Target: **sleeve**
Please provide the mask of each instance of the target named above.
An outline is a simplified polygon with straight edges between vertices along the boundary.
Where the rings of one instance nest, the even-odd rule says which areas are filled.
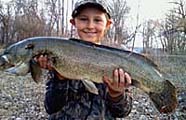
[[[46,85],[46,90],[44,104],[45,108],[47,113],[50,114],[54,113],[58,111],[66,104],[67,100],[67,96],[68,90],[67,88],[68,80],[62,80],[64,81],[58,80],[58,79],[53,72],[50,71],[48,74],[48,79],[49,79]]]
[[[117,98],[116,97],[117,101],[113,101],[113,97],[112,99],[108,93],[106,93],[106,105],[108,109],[108,110],[113,117],[116,118],[123,118],[127,116],[128,116],[131,111],[132,107],[132,97],[128,94],[126,93],[122,95]]]

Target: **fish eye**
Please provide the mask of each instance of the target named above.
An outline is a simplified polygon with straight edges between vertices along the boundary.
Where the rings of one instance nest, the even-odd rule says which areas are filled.
[[[34,44],[29,44],[27,45],[26,45],[25,49],[34,49]]]

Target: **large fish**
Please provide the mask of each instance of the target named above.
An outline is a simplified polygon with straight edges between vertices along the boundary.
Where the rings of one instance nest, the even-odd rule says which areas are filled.
[[[132,79],[132,83],[135,87],[139,88],[147,94],[153,102],[156,108],[162,113],[169,113],[174,111],[177,106],[177,94],[175,86],[169,81],[165,79],[158,69],[156,65],[145,57],[139,54],[132,52],[101,45],[94,44],[89,42],[81,41],[83,40],[72,39],[53,37],[32,37],[34,38],[29,38],[16,43],[6,48],[4,52],[0,57],[0,69],[7,69],[8,72],[19,75],[25,75],[29,72],[31,72],[32,77],[36,82],[39,81],[41,74],[41,68],[37,64],[33,62],[33,58],[38,56],[42,54],[47,54],[53,63],[52,67],[57,73],[63,77],[68,78],[73,80],[92,81],[98,83],[102,83],[102,77],[105,75],[112,78],[112,73],[114,69],[118,68],[122,68],[131,75]],[[90,86],[93,84],[89,84]]]

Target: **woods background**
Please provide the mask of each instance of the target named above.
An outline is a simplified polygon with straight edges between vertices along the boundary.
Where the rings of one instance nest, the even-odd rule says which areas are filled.
[[[184,54],[186,50],[186,4],[184,0],[175,0],[175,2],[170,2],[166,4],[173,4],[174,7],[167,12],[165,19],[157,20],[153,20],[149,19],[143,23],[138,23],[139,19],[140,13],[136,15],[136,24],[134,28],[130,27],[131,25],[127,24],[126,21],[129,18],[130,8],[127,4],[127,0],[113,0],[109,2],[112,17],[113,19],[113,24],[106,37],[104,44],[117,47],[121,45],[121,44],[130,46],[132,48],[134,47],[134,43],[139,40],[135,35],[141,36],[143,43],[143,51],[148,50],[157,46],[161,46],[162,50],[167,52],[171,54]],[[8,44],[16,42],[21,40],[25,38],[36,36],[56,36],[71,37],[75,37],[75,30],[69,23],[69,19],[71,18],[71,14],[74,4],[76,0],[14,0],[5,3],[0,0],[0,45]],[[159,43],[161,45],[155,45]]]
[[[140,12],[135,17],[135,21],[125,22],[130,18],[129,14],[131,9],[128,5],[126,0],[111,0],[109,3],[112,17],[113,19],[113,24],[102,44],[117,47],[126,46],[132,50],[137,50],[134,45],[139,39],[143,42],[139,52],[147,56],[158,64],[163,71],[167,74],[166,78],[170,79],[178,89],[178,97],[179,103],[178,107],[174,113],[167,115],[165,115],[158,113],[149,98],[138,90],[133,89],[133,107],[132,111],[126,120],[186,120],[186,92],[185,88],[186,72],[186,0],[175,0],[166,4],[172,4],[173,6],[166,14],[164,19],[157,19],[159,20],[150,19],[140,24]],[[15,42],[22,40],[29,37],[40,36],[50,36],[73,37],[77,36],[74,28],[69,23],[69,21],[74,4],[76,0],[13,0],[5,3],[0,0],[0,52],[2,52],[4,47]],[[45,90],[45,80],[39,84],[35,84],[32,80],[30,76],[12,76],[0,71],[0,120],[47,120],[48,116],[43,105]],[[131,23],[137,23],[132,26]]]

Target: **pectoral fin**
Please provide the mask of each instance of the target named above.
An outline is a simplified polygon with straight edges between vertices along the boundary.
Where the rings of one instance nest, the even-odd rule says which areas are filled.
[[[92,81],[86,80],[82,80],[83,83],[88,91],[94,94],[98,95],[98,90],[94,83]]]
[[[30,63],[30,69],[31,75],[34,81],[37,83],[40,81],[41,81],[42,71],[41,67],[33,60],[31,60]]]

